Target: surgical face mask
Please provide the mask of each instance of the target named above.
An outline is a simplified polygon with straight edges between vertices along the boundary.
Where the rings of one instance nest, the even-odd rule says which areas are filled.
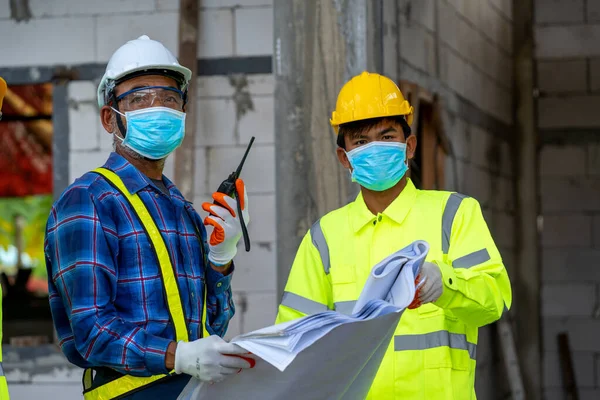
[[[152,107],[133,111],[127,111],[123,114],[113,108],[114,111],[125,116],[127,123],[125,139],[121,139],[123,145],[129,148],[143,156],[150,159],[157,160],[165,158],[181,145],[185,134],[185,113],[166,107]]]
[[[384,191],[396,185],[405,174],[408,169],[406,154],[406,144],[397,142],[387,142],[375,141],[352,150],[346,153],[352,167],[352,181],[370,190],[377,191]]]

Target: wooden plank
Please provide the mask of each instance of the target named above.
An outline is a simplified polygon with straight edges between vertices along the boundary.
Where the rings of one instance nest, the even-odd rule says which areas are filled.
[[[185,198],[192,201],[194,196],[195,146],[195,140],[197,105],[196,101],[197,57],[197,49],[199,21],[199,9],[198,0],[180,0],[179,23],[179,63],[191,69],[192,73],[192,79],[188,88],[188,100],[185,108],[186,114],[186,120],[185,137],[182,144],[175,152],[174,167],[174,181]]]
[[[525,400],[525,395],[519,363],[516,350],[513,332],[507,314],[497,323],[497,327],[502,351],[505,367],[507,374],[511,392],[512,400]]]
[[[563,387],[565,390],[567,400],[578,400],[579,396],[575,376],[569,341],[568,333],[565,332],[558,334],[557,338],[560,357],[561,368],[563,377]]]

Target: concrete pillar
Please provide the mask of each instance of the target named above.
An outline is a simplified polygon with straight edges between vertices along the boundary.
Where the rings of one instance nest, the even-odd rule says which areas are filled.
[[[539,211],[539,192],[537,150],[538,141],[535,120],[535,100],[533,96],[535,84],[534,69],[533,0],[513,0],[514,20],[515,124],[516,142],[514,147],[517,200],[516,216],[517,226],[516,244],[517,248],[517,263],[513,280],[514,304],[516,327],[517,353],[519,357],[527,399],[538,400],[542,398],[540,297],[539,235],[537,225],[537,218]]]
[[[186,120],[185,137],[182,144],[175,152],[174,167],[174,181],[185,198],[190,201],[194,201],[195,163],[195,134],[197,129],[196,124],[197,104],[196,97],[198,56],[197,51],[198,46],[199,8],[198,0],[180,0],[179,17],[179,60],[181,64],[189,68],[192,72],[192,78],[188,88],[188,98],[186,106]]]
[[[315,221],[326,213],[347,203],[357,192],[357,188],[350,184],[348,175],[339,164],[335,154],[336,138],[329,124],[339,90],[349,78],[367,69],[378,71],[382,69],[381,24],[370,23],[381,17],[381,6],[377,0],[274,0],[274,42],[276,183],[277,207],[277,256],[278,274],[277,281],[278,295],[282,294],[293,260],[301,239]]]

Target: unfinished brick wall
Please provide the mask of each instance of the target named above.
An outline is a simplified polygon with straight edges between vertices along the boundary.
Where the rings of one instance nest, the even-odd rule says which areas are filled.
[[[447,189],[464,193],[477,199],[481,204],[484,215],[510,274],[515,261],[514,224],[514,198],[512,156],[510,148],[512,115],[512,2],[508,0],[484,0],[470,1],[448,0],[399,0],[395,2],[384,2],[384,73],[395,78],[414,82],[432,92],[440,95],[445,109],[445,129],[455,154],[447,158],[445,172]],[[479,399],[504,399],[505,391],[504,367],[500,363],[498,342],[493,327],[481,328],[477,353],[476,389]],[[398,49],[398,58],[392,49]]]
[[[600,136],[600,86],[600,2],[593,0],[536,0],[536,34],[537,84],[539,89],[538,124],[543,145],[540,156],[541,192],[541,212],[543,216],[542,249],[542,263],[543,365],[543,382],[547,399],[564,399],[562,374],[556,335],[561,332],[568,332],[580,398],[600,399],[600,346],[597,339],[600,335],[600,275],[598,271],[600,260],[600,148],[597,143]]]

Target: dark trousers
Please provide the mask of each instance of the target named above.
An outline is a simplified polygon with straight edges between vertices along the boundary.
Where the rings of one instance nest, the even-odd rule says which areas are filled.
[[[190,376],[185,374],[177,375],[163,383],[153,385],[143,390],[138,391],[129,396],[123,398],[123,400],[176,400],[190,380]]]
[[[176,400],[190,380],[190,376],[186,374],[182,374],[180,375],[175,375],[160,383],[152,384],[148,387],[135,392],[130,395],[118,399],[121,400]],[[99,385],[115,378],[108,375],[104,370],[99,370],[94,380],[94,385]]]

